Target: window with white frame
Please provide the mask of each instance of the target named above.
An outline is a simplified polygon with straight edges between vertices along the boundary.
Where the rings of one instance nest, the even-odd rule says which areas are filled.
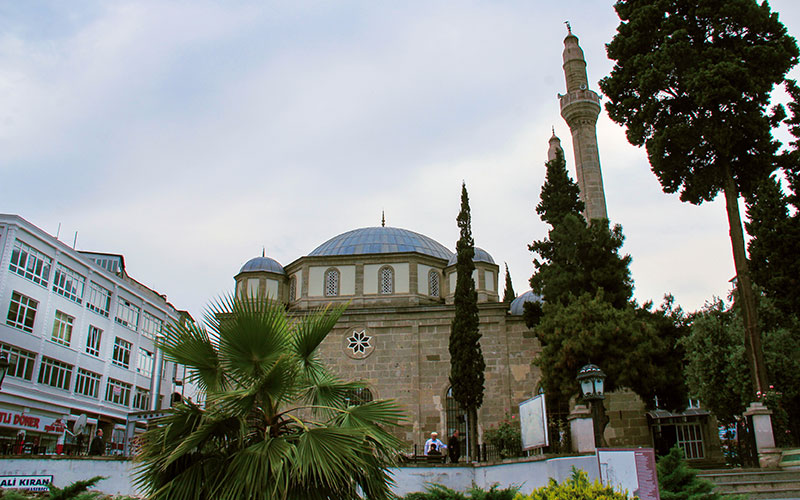
[[[90,282],[88,294],[86,300],[86,305],[88,309],[102,316],[109,318],[111,298],[111,292],[105,288],[93,282]]]
[[[150,339],[153,339],[160,335],[162,330],[163,325],[163,321],[149,313],[145,311],[142,315],[142,322],[141,331],[144,336]]]
[[[150,390],[143,388],[137,386],[134,396],[133,407],[136,409],[144,411],[149,409]]]
[[[440,297],[440,277],[439,273],[435,270],[430,270],[428,277],[429,291],[429,295],[433,297]]]
[[[86,348],[86,353],[95,356],[100,357],[100,350],[102,334],[103,330],[93,325],[89,325],[88,330]]]
[[[73,365],[68,364],[48,357],[43,357],[40,367],[40,374],[38,379],[38,383],[47,385],[65,390],[69,390]]]
[[[9,325],[27,332],[32,333],[37,309],[38,305],[37,301],[13,290],[6,322]]]
[[[81,368],[77,370],[75,390],[76,393],[95,398],[99,398],[99,388],[101,381],[101,375]]]
[[[75,318],[61,311],[56,311],[52,333],[50,341],[67,346],[70,346],[74,320]]]
[[[147,377],[152,376],[154,363],[154,353],[143,348],[139,348],[139,354],[137,362],[137,372]]]
[[[704,458],[704,451],[701,427],[696,423],[676,423],[677,445],[681,447],[684,453],[685,458],[690,459],[700,459]]]
[[[14,272],[42,286],[47,287],[48,283],[50,270],[52,265],[52,259],[43,253],[18,240],[16,240],[11,257],[9,269]]]
[[[385,266],[380,269],[379,273],[380,285],[380,294],[392,294],[394,291],[394,275],[393,268],[389,266]]]
[[[338,269],[333,268],[326,271],[325,276],[325,296],[339,296],[339,279],[340,275]]]
[[[119,405],[128,406],[130,401],[130,396],[132,385],[115,379],[109,378],[107,382],[107,387],[105,396],[105,400]]]
[[[134,305],[129,301],[121,297],[118,297],[118,306],[115,321],[120,324],[131,330],[136,331],[140,313],[140,308]]]
[[[112,360],[113,364],[126,368],[129,368],[132,343],[118,337],[116,337],[114,345]]]
[[[81,305],[84,289],[85,281],[85,277],[59,263],[56,266],[53,283],[53,290],[57,293]]]
[[[7,354],[9,365],[7,372],[7,376],[19,378],[30,381],[32,378],[36,357],[35,353],[6,344],[0,343],[0,352]]]

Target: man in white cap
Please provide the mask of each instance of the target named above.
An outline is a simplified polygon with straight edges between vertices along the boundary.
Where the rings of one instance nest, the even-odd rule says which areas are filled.
[[[424,451],[425,455],[430,456],[439,456],[443,454],[447,446],[439,440],[437,432],[432,432],[429,439],[425,442]]]

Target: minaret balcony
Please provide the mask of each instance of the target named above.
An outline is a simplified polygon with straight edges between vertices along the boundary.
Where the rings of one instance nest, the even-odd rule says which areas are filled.
[[[600,105],[600,98],[596,92],[586,89],[581,89],[569,92],[565,95],[559,94],[561,111],[563,112],[564,108],[574,103],[581,102],[587,102],[594,103],[599,109]]]

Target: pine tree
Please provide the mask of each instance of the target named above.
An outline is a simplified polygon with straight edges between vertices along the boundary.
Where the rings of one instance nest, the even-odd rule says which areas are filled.
[[[454,398],[467,413],[469,439],[472,457],[477,456],[478,450],[477,427],[477,411],[483,403],[485,362],[481,351],[477,299],[477,293],[472,275],[475,268],[474,261],[474,243],[471,231],[471,218],[468,195],[465,184],[462,183],[461,208],[456,220],[460,231],[460,238],[456,244],[457,256],[456,272],[457,276],[454,298],[455,311],[449,339],[449,349],[451,361],[450,382]]]
[[[770,95],[776,84],[784,84],[788,70],[798,62],[798,47],[766,2],[751,0],[730,0],[723,2],[708,0],[620,0],[614,5],[621,21],[614,39],[607,46],[608,57],[616,62],[611,74],[600,82],[600,87],[608,99],[605,105],[611,119],[625,126],[630,144],[646,147],[649,163],[666,193],[680,192],[681,201],[697,204],[712,200],[720,193],[724,193],[729,232],[746,335],[746,344],[754,394],[767,389],[767,374],[764,364],[755,300],[746,253],[738,202],[740,195],[751,196],[756,186],[775,169],[779,144],[771,132],[785,116],[782,107],[770,108]]]
[[[675,445],[668,454],[660,458],[657,464],[657,468],[659,487],[660,500],[721,500],[724,496],[713,491],[713,483],[697,477],[696,471],[690,468],[684,459],[682,449]]]
[[[562,150],[558,150],[555,158],[547,163],[546,180],[542,188],[540,202],[536,209],[542,220],[548,223],[551,227],[547,238],[533,242],[528,248],[541,258],[534,258],[535,273],[530,280],[531,288],[543,297],[545,303],[566,302],[584,293],[594,294],[602,288],[606,300],[618,308],[625,307],[632,294],[632,282],[629,269],[630,256],[620,257],[619,251],[624,240],[621,226],[617,225],[611,230],[606,219],[597,219],[588,226],[581,212],[584,206],[579,197],[579,187],[568,176]]]
[[[754,197],[747,201],[746,206],[749,221],[745,224],[747,231],[752,237],[748,245],[753,280],[786,316],[800,316],[800,259],[797,259],[797,250],[800,246],[800,215],[790,216],[788,198],[782,190],[779,181],[774,177],[770,177],[759,186]]]
[[[505,263],[505,286],[503,298],[503,302],[509,303],[513,301],[516,297],[514,290],[507,263]]]

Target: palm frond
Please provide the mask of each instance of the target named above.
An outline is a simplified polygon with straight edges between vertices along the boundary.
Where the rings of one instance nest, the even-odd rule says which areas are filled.
[[[165,326],[163,339],[156,341],[164,353],[165,359],[188,367],[190,381],[195,383],[205,392],[214,392],[225,386],[224,374],[219,360],[217,347],[206,329],[196,324],[183,324],[172,323]]]
[[[318,364],[316,357],[316,353],[319,346],[335,325],[347,307],[347,304],[332,307],[329,305],[316,311],[304,319],[304,320],[293,325],[294,327],[292,339],[292,347],[305,370]]]

